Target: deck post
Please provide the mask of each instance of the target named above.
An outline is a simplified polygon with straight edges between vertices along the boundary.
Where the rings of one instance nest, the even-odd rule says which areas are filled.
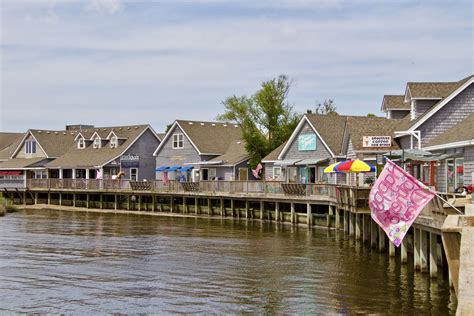
[[[355,213],[355,231],[356,239],[359,240],[361,239],[361,214],[359,213]]]
[[[73,193],[73,207],[76,207],[76,193]]]
[[[100,209],[103,209],[103,194],[99,194],[100,198]]]
[[[114,197],[114,209],[117,210],[118,204],[117,206],[118,203],[117,198],[117,194],[115,194]]]
[[[199,213],[199,208],[198,210],[199,205],[199,201],[197,197],[195,197],[195,207],[194,212],[195,210],[195,215],[198,215]]]
[[[290,206],[291,210],[291,223],[294,224],[295,222],[295,207],[294,202],[291,202]]]
[[[307,225],[310,226],[312,225],[312,215],[311,204],[309,203],[307,203]]]
[[[275,202],[275,222],[281,221],[280,220],[279,204],[279,202]]]
[[[262,201],[264,200],[260,201],[260,220],[263,220],[264,204],[264,201]]]
[[[172,196],[170,196],[170,211],[172,214],[174,207],[174,197]]]
[[[437,235],[431,232],[429,234],[429,244],[430,242],[429,249],[429,256],[430,260],[429,261],[429,265],[430,277],[432,278],[436,278],[438,274],[438,270],[437,263],[438,259],[437,248]]]
[[[152,212],[155,212],[156,208],[156,204],[155,206],[156,202],[155,196],[156,195],[152,194]]]
[[[245,214],[247,220],[249,217],[249,201],[247,200],[245,200]]]
[[[35,205],[38,204],[38,194],[36,191],[35,196]]]
[[[27,197],[26,192],[26,188],[25,191],[23,193],[23,204],[26,205],[26,195]]]
[[[186,201],[186,197],[184,196],[183,196],[183,201],[182,206],[183,210],[183,214],[186,213],[187,213]]]
[[[330,228],[331,226],[331,218],[333,214],[332,206],[330,204],[328,207],[328,213],[326,217],[327,218],[326,223],[327,228]]]
[[[47,197],[47,204],[50,205],[51,203],[51,194],[52,193],[48,192]]]
[[[336,229],[340,229],[340,209],[336,206],[334,206],[335,210],[335,214],[336,218],[335,219],[335,223]]]
[[[208,206],[208,215],[212,215],[212,209],[211,200],[209,197],[207,200],[208,204],[207,202]]]
[[[86,195],[86,208],[89,208],[89,204],[90,196],[88,192]],[[48,196],[49,198],[49,193]]]
[[[343,226],[344,233],[348,233],[349,231],[349,211],[345,210],[343,210],[343,224],[344,228]]]
[[[220,200],[220,213],[221,217],[224,217],[224,200],[222,197]]]
[[[401,263],[407,263],[407,245],[408,243],[407,238],[403,238],[402,242],[400,246],[400,249]]]
[[[59,192],[59,204],[61,207],[62,203],[62,194],[63,193]]]
[[[413,242],[414,252],[413,250],[414,256],[414,266],[415,270],[420,269],[421,265],[420,264],[420,231],[419,229],[414,227],[413,230]]]
[[[420,231],[420,238],[421,236],[420,245],[420,266],[421,272],[428,272],[428,255],[429,257],[428,250],[428,232],[421,230]]]
[[[384,252],[386,247],[386,242],[385,244],[386,239],[385,237],[385,233],[381,227],[379,225],[378,229],[379,239],[379,252]]]
[[[350,236],[354,236],[355,232],[355,216],[349,209],[349,234]]]
[[[127,210],[130,210],[130,200],[131,198],[129,193],[127,196]]]
[[[235,200],[231,199],[231,208],[230,206],[231,210],[231,216],[234,217],[234,201]]]
[[[362,214],[363,228],[363,242],[365,243],[369,243],[370,235],[370,222],[371,218],[370,215]]]
[[[370,218],[370,240],[371,248],[376,249],[377,247],[377,224],[374,220]]]
[[[395,245],[390,240],[388,241],[389,247],[389,257],[395,257],[396,252],[395,251]]]

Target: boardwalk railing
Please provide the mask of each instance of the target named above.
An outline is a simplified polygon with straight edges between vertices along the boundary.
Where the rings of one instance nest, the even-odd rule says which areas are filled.
[[[221,193],[224,194],[247,195],[251,194],[264,195],[317,196],[325,196],[334,199],[338,198],[338,192],[336,186],[331,184],[289,184],[278,181],[272,181],[268,182],[260,181],[211,181],[189,182],[182,182],[172,181],[164,182],[160,180],[150,181],[143,181],[88,179],[28,179],[27,184],[28,189],[67,190],[109,190],[165,192],[173,193],[196,192],[217,194]]]

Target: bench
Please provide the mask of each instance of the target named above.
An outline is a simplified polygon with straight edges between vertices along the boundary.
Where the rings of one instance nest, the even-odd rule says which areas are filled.
[[[282,188],[285,195],[290,195],[305,196],[306,194],[306,186],[303,184],[288,183],[284,183],[283,185],[282,183]]]
[[[132,190],[135,191],[151,191],[152,187],[152,183],[147,181],[130,181],[130,185]]]
[[[198,182],[180,182],[182,187],[184,191],[189,192],[198,192],[200,191],[199,184]]]

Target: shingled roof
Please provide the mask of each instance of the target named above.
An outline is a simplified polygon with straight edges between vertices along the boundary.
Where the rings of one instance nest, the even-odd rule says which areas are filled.
[[[334,114],[320,115],[316,114],[307,114],[305,115],[330,149],[334,155],[338,155],[342,153],[343,147],[344,132],[347,116],[340,115]]]
[[[76,142],[70,143],[64,154],[46,165],[46,167],[54,168],[77,167],[94,167],[101,166],[122,155],[130,145],[134,143],[137,139],[150,125],[136,125],[132,126],[112,127],[103,127],[79,131],[86,138],[90,138],[96,131],[101,138],[105,139],[112,130],[120,138],[125,141],[119,146],[115,148],[110,148],[110,146],[104,146],[101,148],[94,148],[90,145],[83,149],[78,149]]]
[[[16,148],[23,137],[25,133],[7,133],[4,132],[0,133],[0,161],[9,159]]]
[[[274,161],[278,160],[278,157],[285,146],[287,142],[285,142],[283,143],[272,151],[266,156],[262,159],[262,162],[267,162]]]
[[[352,145],[355,151],[364,150],[363,143],[363,136],[391,136],[393,140],[393,138],[395,129],[398,125],[398,120],[394,120],[381,117],[373,117],[351,116],[347,116],[347,132],[352,142]],[[392,145],[391,149],[399,149],[398,144],[394,141],[392,141]],[[371,151],[378,150],[386,151],[388,148],[370,148]]]
[[[410,93],[411,98],[420,98],[439,99],[443,99],[448,96],[457,89],[461,86],[467,81],[473,77],[472,75],[456,82],[407,82],[407,93]]]
[[[211,162],[222,162],[223,165],[235,165],[240,163],[246,160],[250,157],[248,153],[245,148],[245,143],[242,141],[238,141],[236,142],[234,141],[229,144],[228,148],[224,154],[216,157],[208,161]]]
[[[458,123],[452,127],[442,134],[433,139],[426,147],[442,145],[457,142],[474,140],[474,113],[465,118],[464,120]]]
[[[240,125],[231,123],[213,122],[192,121],[182,120],[176,120],[176,122],[194,145],[201,154],[222,154],[226,153],[230,143],[238,141],[242,139],[242,131]]]
[[[405,102],[405,96],[403,95],[385,95],[383,99],[382,106],[382,111],[392,110],[396,109],[409,110],[411,109],[411,106],[409,102]]]

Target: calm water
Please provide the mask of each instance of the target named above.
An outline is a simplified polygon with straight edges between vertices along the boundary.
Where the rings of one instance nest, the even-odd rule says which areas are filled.
[[[432,282],[427,276],[412,272],[412,265],[402,265],[346,239],[343,234],[316,229],[296,228],[266,223],[211,219],[174,218],[47,211],[26,212],[9,214],[0,219],[0,311],[55,313],[207,313],[219,314],[232,313],[292,313],[305,314],[319,312],[358,313],[376,312],[383,313],[413,313],[453,314],[456,306],[455,298],[442,277]]]

